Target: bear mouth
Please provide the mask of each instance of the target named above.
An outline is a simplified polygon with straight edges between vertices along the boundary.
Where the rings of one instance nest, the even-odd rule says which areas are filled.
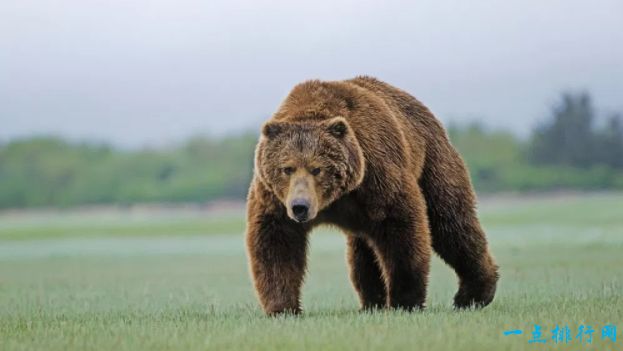
[[[295,216],[291,217],[292,220],[298,223],[304,223],[309,221],[311,219],[306,215],[304,216]]]

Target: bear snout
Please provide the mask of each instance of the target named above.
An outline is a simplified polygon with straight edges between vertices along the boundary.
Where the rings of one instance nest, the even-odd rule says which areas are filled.
[[[304,222],[309,219],[309,215],[310,201],[306,199],[302,198],[297,198],[292,201],[290,206],[294,219],[298,222]]]

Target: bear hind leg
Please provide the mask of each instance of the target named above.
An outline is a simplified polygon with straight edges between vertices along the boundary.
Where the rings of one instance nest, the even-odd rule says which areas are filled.
[[[460,282],[459,289],[454,299],[455,308],[484,307],[493,300],[499,275],[496,263],[489,251],[485,234],[478,220],[475,207],[476,201],[468,174],[463,162],[454,150],[449,150],[444,153],[450,157],[444,161],[432,161],[427,164],[420,180],[420,184],[423,190],[427,205],[433,248],[440,257],[457,272]]]
[[[369,245],[364,238],[358,237],[350,233],[347,237],[347,255],[350,271],[350,278],[354,287],[358,294],[361,304],[362,310],[366,310],[377,309],[385,307],[386,301],[386,291],[385,282],[383,281],[382,272],[373,249]]]

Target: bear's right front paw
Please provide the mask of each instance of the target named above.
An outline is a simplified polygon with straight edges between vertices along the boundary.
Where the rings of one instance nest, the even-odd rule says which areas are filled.
[[[265,307],[265,312],[268,316],[293,315],[299,315],[302,311],[300,306],[292,306],[284,304],[276,304],[270,305]]]
[[[266,314],[271,317],[284,316],[291,315],[293,316],[301,314],[302,311],[299,309],[281,309],[279,310],[268,310],[267,309]]]

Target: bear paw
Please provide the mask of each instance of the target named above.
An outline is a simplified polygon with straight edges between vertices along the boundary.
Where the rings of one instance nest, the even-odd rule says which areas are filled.
[[[497,274],[490,278],[471,281],[461,283],[460,287],[454,298],[454,307],[458,309],[473,308],[481,308],[490,304],[494,299],[498,277]]]

